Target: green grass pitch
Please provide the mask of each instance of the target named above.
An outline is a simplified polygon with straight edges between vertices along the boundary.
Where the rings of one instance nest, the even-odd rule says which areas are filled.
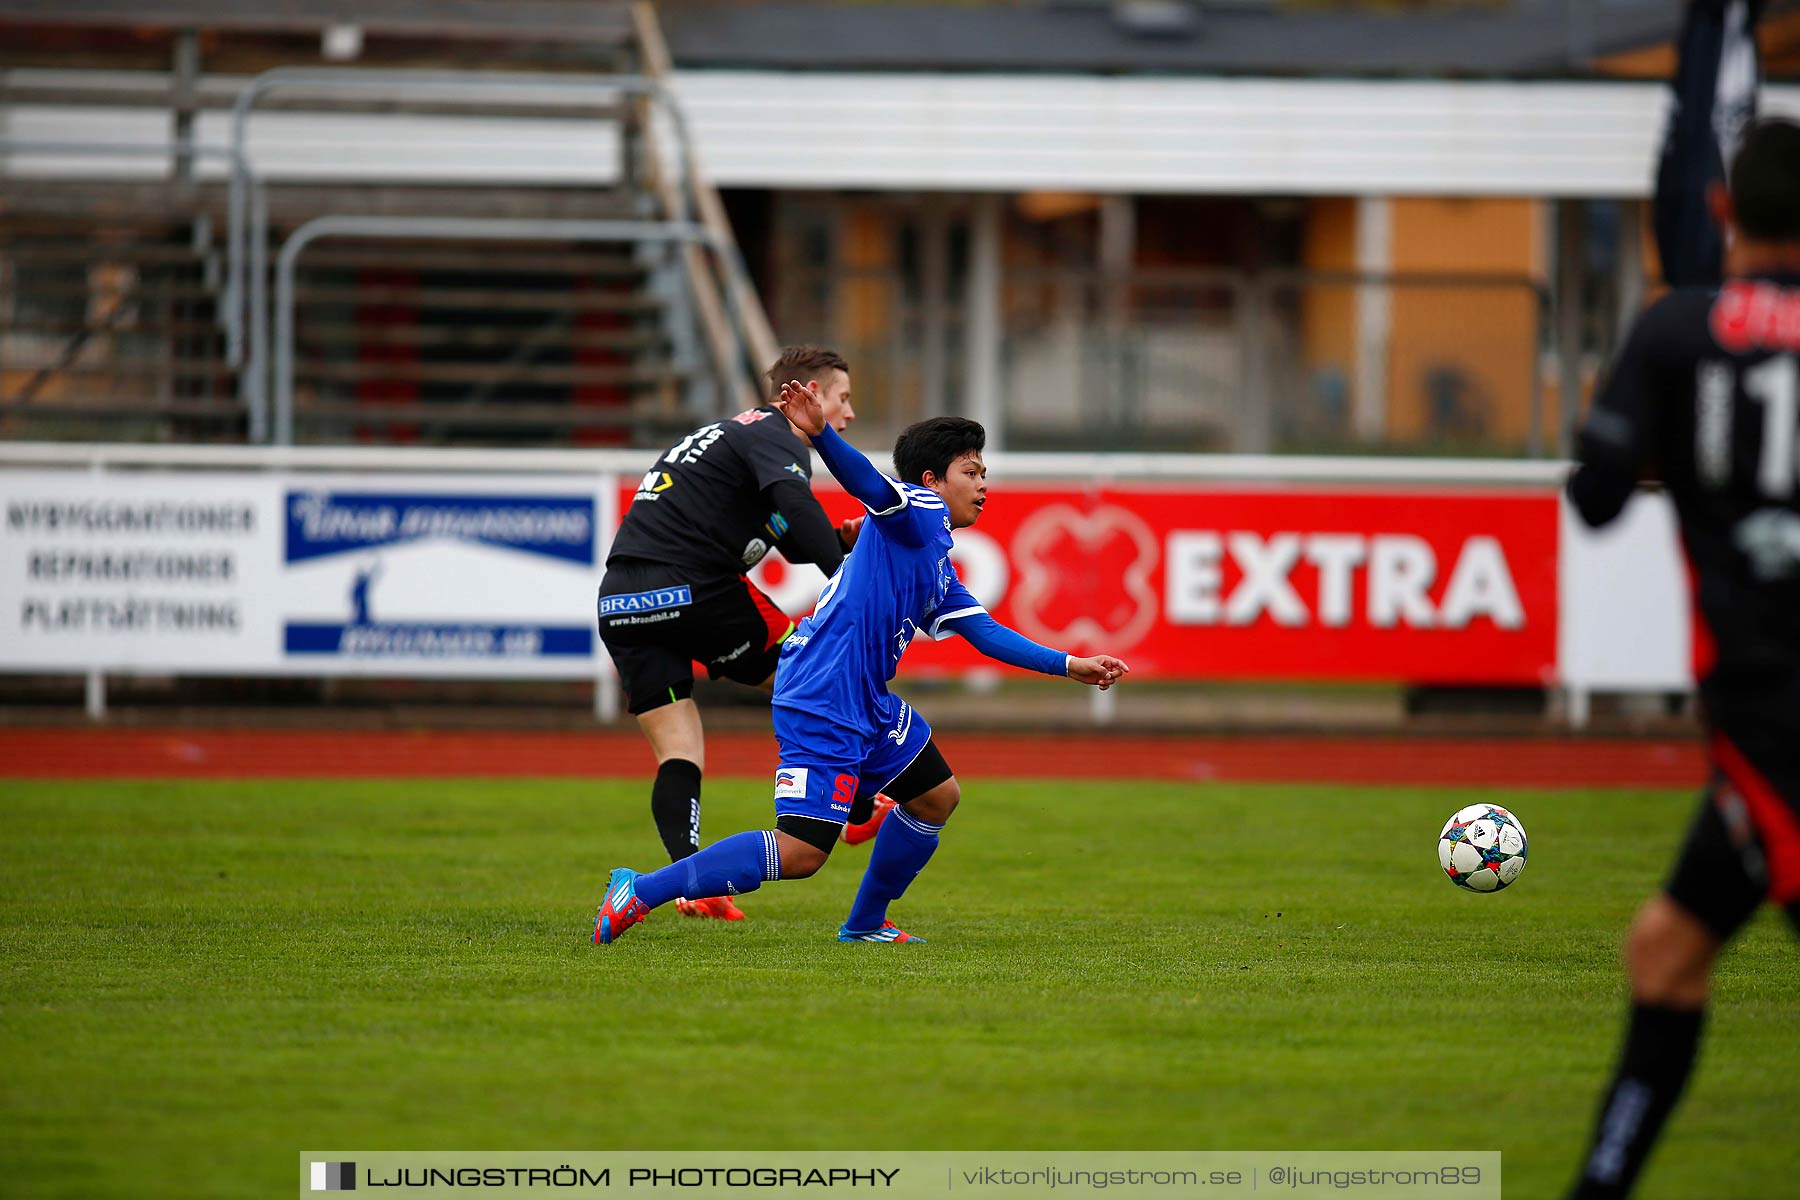
[[[770,886],[744,901],[750,922],[690,922],[665,909],[610,949],[591,945],[591,918],[609,867],[660,863],[643,783],[556,781],[5,783],[0,789],[0,1178],[8,1195],[112,1196],[288,1194],[300,1149],[1501,1149],[1508,1197],[1550,1197],[1569,1179],[1616,1042],[1624,995],[1616,945],[1634,906],[1659,880],[1693,803],[1686,794],[973,780],[935,861],[894,913],[929,946],[840,945],[832,939],[869,851],[846,847],[817,879]],[[1640,1193],[1649,1200],[1792,1195],[1800,1071],[1800,954],[1781,922],[1765,913],[1724,961],[1700,1069]],[[1495,896],[1461,894],[1438,873],[1433,839],[1450,812],[1481,799],[1513,807],[1531,835],[1531,861],[1518,886]],[[766,783],[708,780],[707,835],[767,825]]]

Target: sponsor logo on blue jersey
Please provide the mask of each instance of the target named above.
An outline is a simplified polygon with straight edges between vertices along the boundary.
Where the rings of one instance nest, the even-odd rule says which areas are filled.
[[[918,634],[919,628],[910,618],[906,618],[894,635],[893,647],[894,659],[896,663],[901,659],[911,642]]]

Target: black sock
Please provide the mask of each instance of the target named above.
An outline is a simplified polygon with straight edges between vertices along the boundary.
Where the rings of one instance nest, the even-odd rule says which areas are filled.
[[[651,808],[658,832],[672,861],[678,861],[696,852],[699,847],[701,768],[692,762],[682,759],[669,759],[660,764],[652,789]]]
[[[1609,1200],[1627,1195],[1682,1092],[1696,1058],[1705,1010],[1682,1010],[1634,1002],[1618,1066],[1601,1105],[1592,1142],[1570,1200]]]
[[[874,804],[874,794],[859,796],[853,799],[847,820],[847,824],[856,825],[865,823],[873,816]]]

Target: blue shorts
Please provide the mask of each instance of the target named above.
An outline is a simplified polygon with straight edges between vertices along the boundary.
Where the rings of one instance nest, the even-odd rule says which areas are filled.
[[[932,737],[929,724],[897,696],[895,721],[872,734],[863,734],[805,711],[777,705],[771,710],[780,753],[774,792],[776,816],[792,815],[845,824],[854,798],[876,794],[898,777],[923,750]]]

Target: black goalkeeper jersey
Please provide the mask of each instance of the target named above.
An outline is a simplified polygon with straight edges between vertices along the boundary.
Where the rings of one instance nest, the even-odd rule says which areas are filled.
[[[1716,290],[1680,289],[1666,295],[1638,317],[1579,437],[1577,471],[1570,482],[1570,496],[1589,525],[1604,524],[1621,510],[1641,477],[1661,479],[1673,499],[1704,628],[1696,631],[1696,671],[1704,686],[1765,688],[1800,678],[1800,275],[1732,279]]]
[[[669,564],[705,577],[744,574],[780,541],[788,559],[819,562],[829,572],[837,567],[835,536],[810,491],[811,451],[778,410],[764,405],[694,430],[659,457],[643,478],[610,547],[608,562],[627,558]],[[798,538],[789,532],[790,523],[804,525],[811,538],[804,553],[792,553]],[[790,513],[779,511],[784,498]]]

